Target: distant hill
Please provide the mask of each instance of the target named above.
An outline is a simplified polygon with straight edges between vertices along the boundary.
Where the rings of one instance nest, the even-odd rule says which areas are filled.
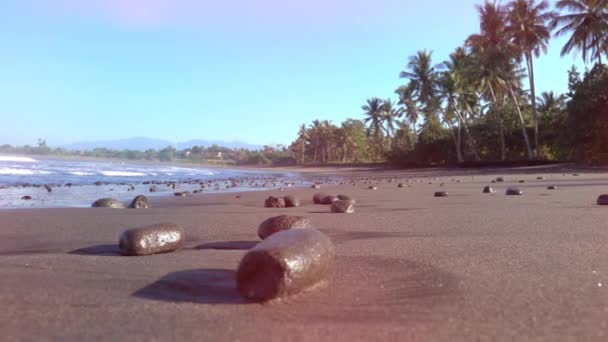
[[[179,150],[190,148],[194,146],[208,147],[215,144],[221,146],[231,148],[244,148],[252,150],[259,150],[263,146],[249,144],[241,142],[207,141],[209,140],[192,140],[175,144],[167,140],[143,137],[134,137],[125,139],[113,140],[86,141],[67,144],[61,146],[61,147],[69,150],[91,150],[97,148],[106,148],[116,150],[137,150],[144,151],[148,149],[153,149],[157,150],[162,149],[168,146],[173,146]]]

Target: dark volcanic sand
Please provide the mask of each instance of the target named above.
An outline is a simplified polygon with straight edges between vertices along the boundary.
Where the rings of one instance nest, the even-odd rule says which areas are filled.
[[[0,329],[4,340],[59,340],[63,341],[108,340],[284,341],[288,340],[327,341],[377,340],[460,341],[488,340],[605,341],[608,337],[608,208],[594,204],[598,194],[608,193],[608,174],[539,174],[517,175],[501,174],[506,182],[493,184],[498,193],[491,195],[479,193],[496,175],[459,176],[424,174],[430,177],[407,188],[396,187],[409,175],[406,171],[366,174],[396,178],[394,182],[376,182],[378,191],[366,190],[370,184],[323,186],[322,192],[348,194],[357,199],[357,212],[349,215],[331,214],[328,206],[313,205],[311,198],[319,189],[289,189],[285,191],[245,193],[237,200],[234,193],[153,200],[153,208],[136,210],[95,208],[9,210],[0,212]],[[235,271],[246,250],[258,242],[257,227],[266,218],[282,214],[306,216],[335,242],[337,258],[328,280],[310,291],[281,301],[264,304],[245,303],[236,292]],[[123,229],[170,221],[183,227],[187,235],[186,247],[179,252],[141,257],[120,257],[117,242]],[[263,208],[264,199],[270,195],[282,196],[292,194],[302,199],[301,208]],[[517,184],[524,192],[523,196],[504,196],[505,187]],[[451,196],[437,199],[432,193],[443,189]],[[558,190],[546,190],[548,184],[558,185]]]

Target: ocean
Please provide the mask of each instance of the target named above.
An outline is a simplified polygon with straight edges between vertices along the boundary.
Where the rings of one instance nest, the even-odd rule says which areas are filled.
[[[143,164],[120,162],[38,159],[16,156],[0,156],[0,208],[65,207],[89,207],[96,199],[104,197],[113,197],[127,202],[139,193],[150,197],[159,196],[169,196],[178,191],[201,191],[202,194],[232,191],[249,191],[308,185],[299,174],[286,172],[241,170],[222,168],[194,167],[175,166],[166,164]],[[171,182],[178,184],[176,190],[167,185]],[[158,192],[148,191],[152,185],[156,185]],[[31,196],[30,200],[21,199],[25,196]],[[44,185],[50,186],[50,193]]]

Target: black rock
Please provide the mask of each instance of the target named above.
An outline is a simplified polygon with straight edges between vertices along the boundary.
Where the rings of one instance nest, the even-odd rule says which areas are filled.
[[[280,231],[295,228],[311,228],[312,224],[308,218],[300,216],[281,215],[273,217],[267,219],[261,223],[258,229],[258,235],[262,240],[267,238],[269,236]]]
[[[300,205],[300,201],[297,197],[289,195],[284,197],[285,207],[299,207]]]
[[[264,206],[268,208],[281,208],[285,207],[285,202],[283,198],[276,197],[272,196],[269,196],[265,201],[265,202]]]
[[[149,208],[150,204],[149,200],[146,196],[142,195],[137,195],[131,202],[129,206],[129,208],[135,208],[133,209],[144,208]]]
[[[322,204],[323,199],[328,195],[324,193],[318,193],[313,195],[313,203],[316,204]]]
[[[551,185],[546,188],[549,190],[556,190],[557,188],[557,186],[553,185]]]
[[[138,256],[171,252],[176,250],[182,247],[185,241],[185,234],[183,229],[175,224],[164,223],[132,229],[130,229],[122,233],[119,240],[119,247],[121,254],[131,256]]]
[[[353,203],[356,202],[355,199],[347,195],[340,194],[336,197],[340,200],[344,200],[353,201]]]
[[[320,189],[320,185],[316,184],[313,184],[311,187],[311,188],[316,189]]]
[[[375,186],[369,186],[368,189],[371,190],[376,190],[379,189]]]
[[[179,197],[186,197],[190,195],[191,193],[189,191],[185,191],[183,192],[176,192],[175,191],[174,196]]]
[[[158,192],[158,188],[156,186],[152,186],[149,188],[149,192]]]
[[[32,200],[33,198],[31,196],[27,195],[23,196],[22,195],[21,200]]]
[[[505,194],[508,195],[523,195],[523,191],[518,188],[514,187],[509,187],[508,189],[507,187]]]
[[[608,194],[601,194],[597,199],[597,204],[600,205],[608,205]]]
[[[446,191],[438,191],[434,193],[434,197],[446,197],[448,196],[448,192]]]
[[[542,176],[540,176],[536,178],[538,179],[536,180],[543,180],[546,178]]]
[[[496,192],[493,188],[489,186],[486,186],[484,187],[482,192],[485,193],[494,193]]]
[[[334,201],[338,200],[338,197],[333,195],[327,195],[321,200],[321,204],[324,205],[331,205]]]
[[[519,183],[525,183],[525,180],[519,180]]]
[[[354,201],[348,200],[335,200],[331,205],[331,212],[336,213],[354,213]]]
[[[397,186],[400,188],[406,187],[405,186],[405,184],[401,183],[400,182]]]
[[[504,182],[504,178],[502,177],[497,177],[496,180],[496,182]]]
[[[125,208],[124,204],[120,201],[116,199],[112,198],[103,198],[96,200],[92,205],[92,207],[99,207],[112,208],[121,209]]]

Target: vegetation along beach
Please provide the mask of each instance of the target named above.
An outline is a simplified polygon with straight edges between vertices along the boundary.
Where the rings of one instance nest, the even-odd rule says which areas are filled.
[[[0,50],[0,59],[7,68],[0,76],[0,114],[4,120],[0,134],[0,332],[5,341],[608,341],[608,56],[608,0],[441,1],[431,4],[407,1],[239,1],[232,4],[187,0],[123,1],[93,0],[86,4],[63,0],[11,1],[0,15],[6,44]]]

